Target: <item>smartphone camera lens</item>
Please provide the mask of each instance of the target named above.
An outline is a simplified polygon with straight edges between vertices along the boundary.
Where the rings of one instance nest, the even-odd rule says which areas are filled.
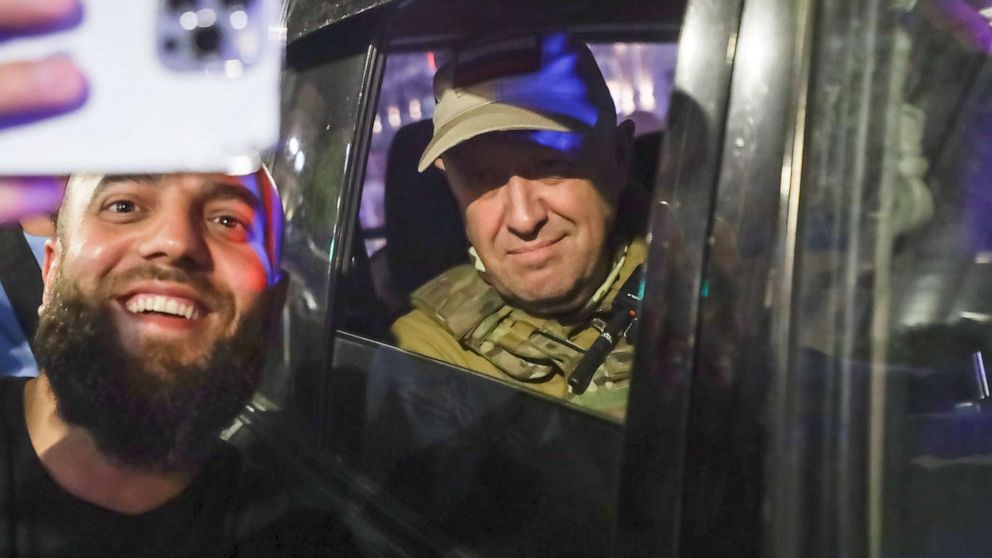
[[[219,30],[215,26],[197,29],[194,34],[194,46],[199,57],[204,57],[214,53],[219,49],[221,42],[221,35]]]

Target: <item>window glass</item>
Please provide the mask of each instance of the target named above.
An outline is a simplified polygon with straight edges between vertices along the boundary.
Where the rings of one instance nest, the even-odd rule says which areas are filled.
[[[334,28],[337,33],[349,32],[357,39],[350,43],[337,43],[326,29],[289,44],[282,88],[282,133],[284,140],[274,154],[270,167],[280,190],[286,216],[282,262],[289,284],[283,322],[282,343],[271,359],[259,393],[268,407],[285,408],[311,418],[315,412],[326,352],[313,349],[326,346],[323,327],[333,303],[328,294],[333,259],[340,249],[334,241],[344,220],[339,211],[347,192],[346,155],[353,151],[360,130],[364,96],[353,93],[366,86],[371,42],[375,39],[377,28],[369,22],[352,25],[346,22]]]
[[[442,46],[434,50],[388,54],[375,120],[359,215],[362,234],[369,255],[376,292],[395,320],[412,310],[410,293],[455,266],[471,263],[462,211],[452,193],[445,173],[431,166],[421,175],[415,165],[432,136],[435,102],[432,81],[436,71],[453,56],[449,47]],[[651,187],[654,181],[674,71],[676,45],[662,42],[595,42],[589,46],[612,98],[618,123],[630,119],[636,131],[629,168],[631,185],[626,189],[639,193],[622,211],[621,219],[645,219]],[[557,381],[515,383],[539,392],[569,399],[563,378],[569,371],[566,364],[563,371],[555,372]],[[505,363],[480,365],[481,371],[512,381],[517,377],[503,372]],[[622,418],[626,391],[615,398],[605,415]],[[472,368],[474,357],[454,363]],[[594,381],[586,399],[604,383]],[[595,409],[607,409],[605,403]]]
[[[360,487],[358,512],[430,539],[433,545],[424,555],[604,556],[612,551],[619,512],[617,490],[625,453],[621,418],[562,403],[563,398],[491,375],[479,374],[396,348],[390,336],[376,336],[344,325],[333,336],[332,362],[325,378],[327,437],[322,441]],[[628,209],[646,219],[668,105],[675,58],[674,34],[636,14],[659,14],[654,2],[632,2],[620,7],[610,2],[554,2],[411,2],[397,9],[389,26],[397,36],[388,37],[378,107],[365,117],[371,134],[356,235],[365,244],[377,296],[389,309],[394,320],[410,312],[410,293],[451,267],[469,262],[468,243],[459,207],[442,172],[431,165],[423,175],[417,172],[418,159],[432,136],[433,75],[452,55],[452,46],[486,33],[461,24],[495,10],[507,32],[534,28],[534,20],[551,32],[568,29],[570,18],[577,20],[606,81],[605,92],[618,108],[610,117],[635,120],[641,134],[630,148],[639,152],[631,172],[646,201]],[[365,303],[358,297],[342,297],[344,304],[357,307]],[[682,18],[669,7],[673,27]],[[496,25],[483,18],[487,33]]]
[[[487,379],[342,332],[335,341],[329,420],[335,427],[331,444],[338,464],[345,464],[361,489],[355,491],[362,520],[400,523],[393,529],[412,530],[431,541],[433,548],[415,555],[544,556],[608,556],[616,519],[616,487],[623,453],[623,431],[619,425]]]
[[[392,53],[388,57],[374,123],[373,136],[363,189],[360,218],[368,254],[372,256],[386,246],[384,188],[388,150],[399,128],[432,118],[435,104],[431,83],[439,61],[445,61],[446,51],[412,53]],[[674,71],[676,47],[675,43],[618,43],[614,44],[592,44],[591,48],[610,89],[620,119],[632,118],[637,126],[637,135],[660,132],[664,128]]]
[[[796,399],[808,445],[802,476],[810,498],[800,505],[809,530],[853,552],[898,557],[986,556],[992,549],[983,531],[992,519],[989,494],[992,489],[992,424],[987,371],[992,358],[992,106],[992,13],[983,2],[922,0],[911,7],[901,2],[887,2],[858,14],[837,8],[825,9],[818,24],[823,33],[814,41],[810,123],[804,161],[793,322],[795,334],[791,363],[801,395]]]

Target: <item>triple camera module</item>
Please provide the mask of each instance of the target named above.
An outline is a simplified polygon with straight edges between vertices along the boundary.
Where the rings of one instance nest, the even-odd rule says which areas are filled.
[[[257,61],[266,33],[264,18],[259,13],[261,0],[165,0],[159,13],[158,30],[158,44],[159,56],[168,68],[179,71],[205,71],[212,74],[221,72],[228,77],[239,77],[243,71]]]

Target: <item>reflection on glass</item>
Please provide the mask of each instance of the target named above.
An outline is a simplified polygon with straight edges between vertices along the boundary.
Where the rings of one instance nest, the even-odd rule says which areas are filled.
[[[290,286],[286,304],[283,345],[278,363],[264,379],[261,394],[278,408],[311,408],[308,399],[318,394],[315,389],[325,352],[314,348],[326,346],[326,339],[321,339],[329,305],[327,289],[338,211],[344,178],[344,157],[355,134],[360,96],[353,95],[362,83],[366,54],[362,52],[323,62],[305,70],[288,70],[283,85],[283,141],[275,154],[272,169],[273,176],[280,189],[286,216],[283,257],[283,268],[287,272]]]
[[[924,0],[908,11],[895,1],[886,7],[901,17],[877,20],[873,28],[855,31],[845,26],[841,12],[827,12],[823,26],[829,37],[816,47],[823,62],[813,70],[818,91],[813,112],[816,135],[808,153],[802,191],[805,223],[800,233],[802,254],[798,293],[796,375],[811,389],[802,395],[810,417],[821,421],[815,429],[808,423],[809,441],[831,466],[808,465],[806,481],[834,489],[817,495],[822,501],[848,505],[831,536],[848,535],[845,544],[863,544],[870,556],[926,557],[990,555],[992,545],[982,533],[992,519],[992,427],[985,364],[992,355],[992,270],[983,255],[992,245],[992,76],[988,54],[992,31],[979,2]],[[861,72],[868,66],[876,72],[870,77]],[[862,44],[875,45],[874,50],[858,50]]]

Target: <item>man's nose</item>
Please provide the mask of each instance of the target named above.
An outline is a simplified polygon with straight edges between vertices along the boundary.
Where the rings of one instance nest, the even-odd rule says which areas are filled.
[[[508,229],[519,236],[526,237],[535,235],[547,220],[548,214],[546,206],[538,191],[539,186],[532,181],[518,176],[512,176],[506,184],[506,210],[505,221]]]
[[[141,256],[146,259],[157,261],[178,267],[195,269],[205,267],[209,262],[209,250],[204,237],[206,230],[203,223],[193,218],[188,211],[175,210],[161,213],[149,224],[139,248]]]

